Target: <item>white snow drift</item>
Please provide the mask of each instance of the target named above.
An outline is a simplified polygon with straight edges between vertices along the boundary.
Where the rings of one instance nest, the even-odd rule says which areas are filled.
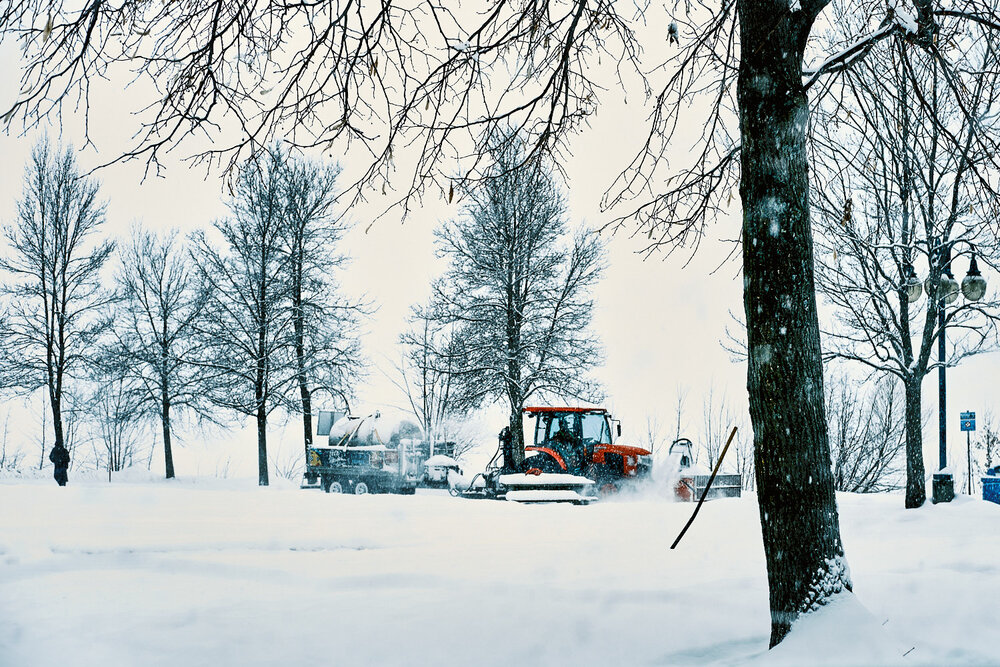
[[[34,666],[405,665],[811,664],[998,664],[996,601],[1000,594],[1000,507],[962,497],[952,504],[905,511],[900,496],[839,496],[842,528],[857,591],[803,620],[775,651],[766,651],[769,630],[766,581],[755,497],[708,502],[677,551],[668,548],[693,507],[659,498],[621,498],[584,507],[463,500],[440,495],[354,497],[288,488],[257,488],[250,482],[97,483],[72,481],[65,489],[43,481],[0,483],[0,665]]]

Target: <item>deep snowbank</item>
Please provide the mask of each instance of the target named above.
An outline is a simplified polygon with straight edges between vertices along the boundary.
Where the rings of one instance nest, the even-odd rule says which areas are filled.
[[[184,665],[477,664],[482,665],[717,664],[997,664],[995,601],[1000,592],[1000,507],[962,498],[950,505],[904,511],[897,496],[840,496],[843,532],[859,598],[846,597],[802,622],[781,647],[767,653],[768,619],[766,581],[755,498],[709,502],[677,550],[668,547],[693,507],[645,497],[589,506],[521,506],[510,503],[462,500],[428,492],[415,496],[339,496],[287,487],[258,489],[250,480],[178,480],[170,482],[114,483],[80,482],[61,489],[46,481],[0,482],[0,665]]]

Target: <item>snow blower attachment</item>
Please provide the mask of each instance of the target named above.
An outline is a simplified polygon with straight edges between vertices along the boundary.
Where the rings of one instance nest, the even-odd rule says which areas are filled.
[[[692,442],[686,438],[680,438],[671,443],[666,464],[668,469],[667,477],[677,500],[691,502],[698,501],[708,488],[707,499],[734,497],[741,497],[742,479],[740,474],[715,475],[714,480],[710,471],[694,463]]]
[[[533,445],[525,447],[523,464],[516,467],[509,463],[515,460],[510,429],[505,427],[499,436],[499,446],[485,471],[475,476],[467,487],[452,489],[456,496],[499,498],[520,502],[570,502],[585,505],[601,496],[619,491],[622,487],[648,477],[651,467],[650,451],[612,443],[611,418],[605,410],[597,408],[528,407],[523,413],[536,419]]]

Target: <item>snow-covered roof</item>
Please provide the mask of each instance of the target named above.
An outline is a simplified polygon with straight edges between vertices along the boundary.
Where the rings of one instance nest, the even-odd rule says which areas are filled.
[[[356,445],[376,445],[394,443],[403,438],[421,437],[422,433],[420,427],[404,415],[391,411],[380,410],[362,417],[345,416],[332,425],[329,437],[330,446],[345,444]]]

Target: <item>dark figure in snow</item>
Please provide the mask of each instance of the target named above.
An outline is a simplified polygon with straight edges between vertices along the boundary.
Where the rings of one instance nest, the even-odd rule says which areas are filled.
[[[60,486],[65,486],[68,480],[68,468],[70,461],[70,455],[67,449],[61,445],[57,445],[51,451],[49,457],[54,466],[54,478]]]
[[[571,425],[563,418],[556,433],[551,437],[550,442],[563,459],[570,473],[578,473],[583,469],[585,462],[585,455],[582,444],[574,434]]]

